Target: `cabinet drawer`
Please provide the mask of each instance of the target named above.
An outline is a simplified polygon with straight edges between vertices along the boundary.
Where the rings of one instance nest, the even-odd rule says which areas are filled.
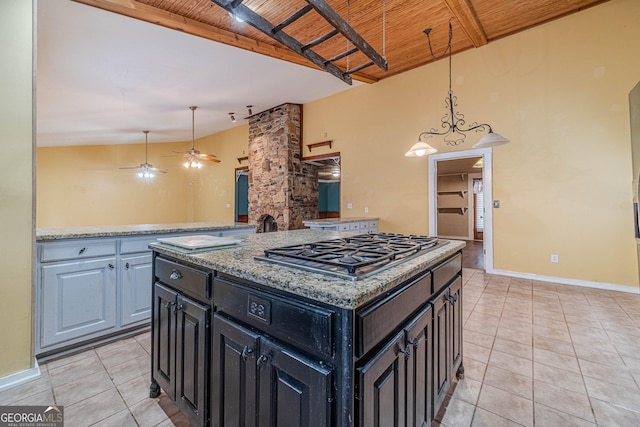
[[[332,311],[302,302],[294,301],[248,288],[236,283],[217,277],[214,281],[214,301],[217,310],[254,327],[270,335],[304,350],[310,351],[316,354],[332,355],[333,325],[335,315]]]
[[[368,224],[370,229],[375,230],[377,231],[378,225],[378,221],[370,221]]]
[[[163,258],[157,257],[155,261],[155,275],[159,281],[172,286],[176,289],[199,300],[206,299],[211,299],[211,272],[203,271],[174,262]]]
[[[346,223],[342,224],[338,224],[337,226],[338,231],[348,231],[350,229],[350,225],[349,223]]]
[[[116,240],[77,240],[73,241],[49,242],[42,244],[41,262],[45,262],[68,259],[80,259],[97,257],[102,256],[115,255],[116,251]]]
[[[437,293],[453,279],[462,269],[462,258],[461,254],[457,254],[439,266],[432,270],[433,278],[433,288],[432,290],[433,294]]]
[[[155,235],[151,237],[151,236],[139,238],[129,238],[121,240],[121,248],[120,253],[125,254],[143,252],[151,251],[148,246],[151,242],[155,242],[159,236]]]
[[[428,273],[417,278],[401,288],[391,292],[384,297],[356,313],[356,356],[361,357],[379,343],[427,301],[431,295],[431,274]]]
[[[348,224],[349,226],[349,230],[359,230],[360,228],[360,223],[356,222],[353,222]]]

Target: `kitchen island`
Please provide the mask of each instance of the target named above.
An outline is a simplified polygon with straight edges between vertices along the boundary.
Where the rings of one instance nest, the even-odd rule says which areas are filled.
[[[345,426],[398,425],[429,426],[453,384],[454,375],[462,373],[462,302],[461,251],[465,242],[449,241],[358,280],[351,280],[260,260],[267,249],[345,238],[345,233],[309,230],[297,230],[243,236],[235,247],[194,252],[157,243],[150,245],[154,252],[154,283],[152,313],[152,371],[151,396],[157,396],[161,388],[172,398],[193,424],[206,426],[253,425]]]
[[[36,270],[35,353],[40,359],[110,339],[114,339],[148,328],[151,311],[152,257],[148,245],[158,238],[198,233],[216,236],[228,236],[255,233],[255,227],[246,224],[197,223],[148,224],[105,226],[38,228],[36,232]]]

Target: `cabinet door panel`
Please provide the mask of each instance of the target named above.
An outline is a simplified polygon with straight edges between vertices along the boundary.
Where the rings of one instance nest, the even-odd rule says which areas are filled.
[[[212,361],[213,365],[212,380],[212,407],[211,425],[217,427],[252,427],[256,425],[257,403],[257,374],[256,359],[260,349],[260,340],[259,335],[246,329],[216,313],[213,322],[213,352]]]
[[[357,369],[358,373],[358,397],[356,401],[359,406],[359,426],[405,426],[406,391],[405,384],[405,356],[402,351],[405,347],[405,332],[400,332],[377,354],[363,366]]]
[[[121,326],[127,326],[134,323],[146,321],[150,318],[151,308],[152,268],[152,257],[150,253],[145,255],[124,257],[120,261],[121,281],[121,293],[120,297],[121,305]]]
[[[452,372],[451,372],[454,376],[462,361],[463,347],[462,302],[462,278],[459,276],[451,285],[449,293],[450,293],[450,301],[452,301],[450,308],[451,321],[452,332],[450,360]]]
[[[433,308],[434,310],[433,341],[434,373],[434,416],[436,415],[449,388],[451,378],[450,369],[450,360],[449,356],[450,352],[451,339],[449,331],[450,327],[449,304],[446,299],[449,291],[445,291],[435,299]]]
[[[432,308],[429,304],[405,327],[405,341],[411,351],[407,359],[407,426],[418,427],[426,427],[430,425],[432,416],[432,380],[433,376],[432,359],[433,352],[432,331],[433,324],[432,315]]]
[[[178,295],[176,309],[177,322],[176,339],[176,403],[194,425],[204,425],[207,418],[206,409],[206,404],[209,398],[206,392],[208,388],[209,366],[209,308],[181,295]]]
[[[165,390],[166,394],[175,400],[175,383],[174,385],[175,373],[176,317],[173,311],[177,296],[176,292],[157,283],[154,286],[153,310],[154,318],[152,360],[152,369],[154,378],[161,388]]]
[[[116,326],[116,308],[115,304],[116,286],[115,258],[104,258],[95,260],[84,260],[52,265],[42,266],[42,327],[41,346],[44,347],[105,330]]]
[[[332,371],[306,358],[289,351],[278,345],[265,341],[261,350],[261,355],[257,361],[260,387],[259,394],[259,404],[258,425],[262,427],[280,426],[285,427],[323,427],[331,425],[332,403]]]

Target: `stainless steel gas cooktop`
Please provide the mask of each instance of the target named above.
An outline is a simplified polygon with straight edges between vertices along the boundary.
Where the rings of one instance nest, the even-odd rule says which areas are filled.
[[[357,280],[398,264],[418,255],[449,243],[434,237],[385,233],[359,235],[305,244],[294,245],[264,250],[264,256],[257,256],[255,259],[340,277],[352,280]]]

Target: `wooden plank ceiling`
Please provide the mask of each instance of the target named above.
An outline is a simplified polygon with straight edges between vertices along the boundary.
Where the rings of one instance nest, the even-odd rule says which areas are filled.
[[[379,53],[387,57],[388,71],[372,66],[352,75],[356,80],[374,82],[403,72],[432,61],[424,30],[432,27],[431,40],[435,55],[441,55],[446,48],[448,37],[448,23],[451,18],[453,29],[453,53],[481,46],[498,39],[603,2],[608,0],[344,0],[327,0],[328,4],[345,20]],[[79,2],[223,43],[295,63],[315,67],[311,63],[246,23],[239,23],[226,11],[209,0],[74,0]],[[247,0],[242,3],[275,25],[281,22],[307,4],[304,0]],[[286,32],[303,43],[308,43],[333,29],[330,25],[312,11],[286,28]],[[313,49],[320,55],[330,58],[352,47],[342,35],[337,35]],[[335,63],[343,71],[369,61],[363,54],[358,52]]]

